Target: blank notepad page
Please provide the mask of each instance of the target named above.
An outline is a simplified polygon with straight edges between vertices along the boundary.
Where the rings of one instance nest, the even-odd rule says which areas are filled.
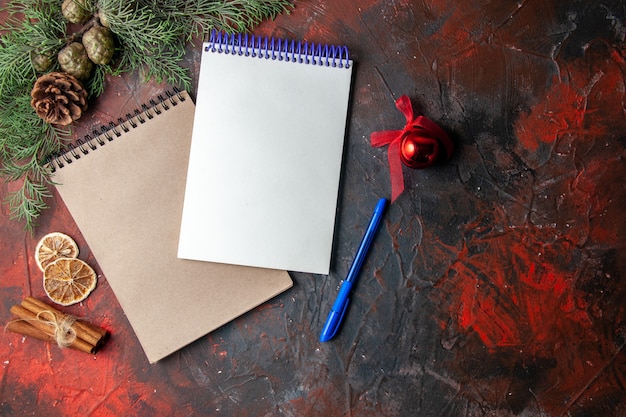
[[[350,90],[352,67],[346,48],[303,44],[243,35],[214,35],[211,41],[204,44],[202,56],[178,252],[179,258],[324,274],[329,271]]]

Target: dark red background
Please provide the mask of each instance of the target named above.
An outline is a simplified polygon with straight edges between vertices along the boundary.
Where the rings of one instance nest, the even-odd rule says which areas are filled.
[[[112,338],[97,356],[66,350],[10,333],[0,334],[0,415],[191,416],[626,416],[625,306],[626,192],[625,44],[626,7],[622,1],[389,1],[303,0],[292,11],[258,27],[255,33],[348,46],[356,63],[344,160],[331,275],[293,274],[294,288],[158,363],[149,365],[97,262],[58,196],[53,198],[33,236],[23,231],[21,225],[9,220],[6,205],[0,218],[0,322],[10,320],[9,308],[28,295],[45,299],[33,253],[38,238],[51,231],[63,231],[77,238],[82,256],[102,273],[97,290],[84,303],[63,309],[111,330]],[[363,270],[343,330],[333,342],[321,344],[317,339],[340,280],[345,276],[377,198],[391,195],[385,148],[371,148],[368,137],[373,131],[403,128],[404,120],[393,104],[402,93],[410,97],[417,112],[437,121],[452,137],[457,147],[451,162],[421,171],[405,169],[406,190],[388,211]],[[108,80],[106,91],[77,125],[77,137],[140,106],[169,86],[143,82],[136,73]],[[196,80],[200,55],[198,47],[190,47],[186,61]],[[2,198],[17,185],[1,184]]]

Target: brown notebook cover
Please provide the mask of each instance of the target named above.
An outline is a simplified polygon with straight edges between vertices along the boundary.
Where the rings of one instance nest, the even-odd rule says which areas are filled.
[[[94,138],[90,139],[51,161],[58,192],[75,220],[125,313],[151,364],[161,359],[291,287],[292,281],[286,271],[273,270],[177,259],[177,250],[195,106],[187,92],[179,92],[152,102],[151,107]],[[220,196],[213,196],[213,204],[221,204]]]

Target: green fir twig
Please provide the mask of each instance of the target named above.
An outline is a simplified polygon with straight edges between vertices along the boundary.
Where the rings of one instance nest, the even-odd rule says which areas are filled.
[[[33,61],[34,55],[45,54],[54,57],[68,43],[80,40],[87,27],[106,22],[115,38],[116,51],[112,61],[104,65],[97,65],[85,85],[91,101],[101,95],[106,87],[107,76],[136,71],[147,81],[153,80],[189,90],[192,84],[189,70],[182,65],[187,43],[206,39],[213,29],[229,32],[245,32],[266,19],[272,19],[293,7],[293,0],[86,0],[89,9],[94,12],[92,19],[77,33],[67,33],[69,26],[63,17],[61,7],[62,0],[12,0],[8,5],[8,18],[0,26],[0,174],[6,182],[18,182],[19,188],[8,195],[3,202],[10,207],[10,217],[24,223],[25,229],[33,231],[40,212],[46,208],[46,200],[50,195],[51,173],[45,162],[73,138],[71,128],[62,128],[47,124],[36,115],[30,104],[30,93],[38,76]],[[47,71],[59,71],[59,63],[54,63]]]
[[[191,40],[195,37],[206,37],[212,29],[222,30],[230,33],[247,31],[267,19],[274,19],[278,14],[290,11],[293,6],[293,2],[288,0],[227,0],[223,1],[209,0],[153,0],[149,2],[155,10],[159,10],[166,15],[171,17],[182,29],[187,39]]]
[[[0,28],[2,35],[0,39],[0,173],[6,182],[22,181],[20,188],[6,196],[4,202],[9,206],[11,218],[23,222],[25,229],[32,231],[39,213],[46,207],[45,200],[50,194],[48,187],[50,174],[45,166],[47,156],[59,150],[63,141],[67,140],[70,131],[48,125],[36,115],[30,105],[30,92],[37,77],[32,61],[33,55],[37,53],[48,53],[53,54],[64,45],[62,39],[66,27],[61,17],[60,5],[58,1],[50,0],[37,1],[28,0],[20,2],[11,2],[8,6],[9,17]]]

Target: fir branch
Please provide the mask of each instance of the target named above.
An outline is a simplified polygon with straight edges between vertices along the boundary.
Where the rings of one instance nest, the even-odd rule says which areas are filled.
[[[52,195],[49,190],[50,180],[50,169],[39,160],[35,151],[29,159],[23,160],[23,165],[18,165],[12,161],[13,168],[16,172],[20,172],[24,173],[10,181],[22,181],[20,189],[9,194],[3,203],[10,205],[10,218],[23,222],[26,230],[32,231],[35,225],[37,218],[42,210],[47,209],[46,199]]]
[[[185,36],[189,40],[196,36],[205,37],[214,29],[230,32],[245,32],[267,19],[274,19],[278,14],[290,11],[294,6],[292,0],[226,0],[222,1],[214,0],[151,0],[152,7],[173,18],[184,30]]]
[[[114,74],[115,72],[110,65],[95,65],[95,68],[90,78],[86,84],[86,86],[90,99],[100,96],[105,90],[106,76],[108,74]]]
[[[49,184],[47,180],[50,174],[44,174],[38,173],[34,178],[30,176],[25,176],[20,189],[12,193],[7,197],[6,202],[10,207],[10,218],[24,223],[25,229],[32,232],[36,224],[36,221],[42,211],[47,208],[45,200],[51,196],[49,189]]]
[[[63,1],[55,0],[13,0],[8,3],[7,8],[8,12],[12,15],[21,14],[27,20],[36,20],[54,25],[60,23],[65,26],[61,19],[62,15],[61,6]]]
[[[105,16],[111,31],[115,34],[120,45],[121,55],[116,66],[122,71],[139,70],[145,80],[153,79],[159,82],[164,81],[185,88],[191,88],[191,79],[187,70],[181,67],[180,63],[184,55],[185,49],[182,29],[174,20],[163,16],[160,12],[146,5],[129,3],[124,0],[98,0],[97,5],[100,13]]]
[[[56,54],[66,43],[79,39],[88,26],[105,17],[109,27],[117,39],[117,49],[114,61],[106,65],[98,65],[86,86],[91,98],[98,97],[104,90],[107,75],[114,75],[137,70],[147,80],[151,79],[190,89],[191,79],[188,70],[181,65],[185,52],[185,43],[200,36],[205,37],[214,29],[230,32],[247,31],[262,21],[293,8],[292,0],[92,0],[93,20],[86,24],[80,32],[73,34],[65,33],[68,27],[61,10],[61,0],[11,0],[7,6],[8,18],[0,26],[0,173],[7,182],[21,182],[20,189],[10,194],[4,202],[10,206],[11,217],[25,223],[25,229],[32,231],[39,213],[46,208],[45,199],[50,196],[51,173],[46,162],[49,156],[59,152],[63,144],[71,139],[71,129],[51,126],[39,118],[30,106],[30,93],[37,76],[33,63],[34,54]],[[58,62],[51,69],[58,69]]]
[[[23,181],[20,189],[10,194],[4,203],[9,205],[12,218],[24,222],[26,230],[31,230],[40,211],[46,208],[45,198],[49,196],[48,188],[50,171],[46,164],[46,160],[51,154],[59,152],[63,143],[67,142],[71,136],[71,130],[49,125],[37,116],[30,106],[30,94],[25,92],[15,98],[10,102],[0,107],[0,173],[7,182]]]
[[[39,161],[43,161],[50,153],[57,152],[62,144],[71,136],[68,128],[62,128],[47,124],[37,116],[30,106],[30,94],[26,92],[14,97],[12,101],[0,107],[0,156],[2,156],[2,168],[8,159],[18,161],[24,158],[30,158],[32,154],[37,157]],[[3,169],[2,174],[7,174]]]
[[[33,53],[56,53],[62,46],[66,26],[61,14],[60,3],[56,0],[27,0],[20,2],[14,1],[10,2],[8,8],[10,15],[0,30],[5,33],[0,40],[0,106],[7,101],[6,98],[17,92],[25,86],[31,85],[37,77],[31,61]],[[17,16],[24,16],[20,20]]]
[[[168,19],[162,19],[158,12],[148,7],[142,6],[126,0],[98,0],[97,4],[99,11],[105,15],[110,29],[114,33],[135,49],[138,54],[153,54],[155,49],[178,41],[180,34],[180,29],[176,27],[172,21]]]
[[[159,83],[164,81],[169,84],[187,89],[191,89],[191,78],[187,70],[178,64],[182,58],[178,52],[174,51],[168,51],[156,56],[145,56],[144,61],[145,65],[141,68],[140,72],[145,80],[153,79]]]
[[[16,37],[9,33],[0,43],[0,98],[3,103],[7,101],[8,97],[20,89],[29,82],[34,82],[36,75],[30,60],[31,47],[23,44],[16,39]]]

